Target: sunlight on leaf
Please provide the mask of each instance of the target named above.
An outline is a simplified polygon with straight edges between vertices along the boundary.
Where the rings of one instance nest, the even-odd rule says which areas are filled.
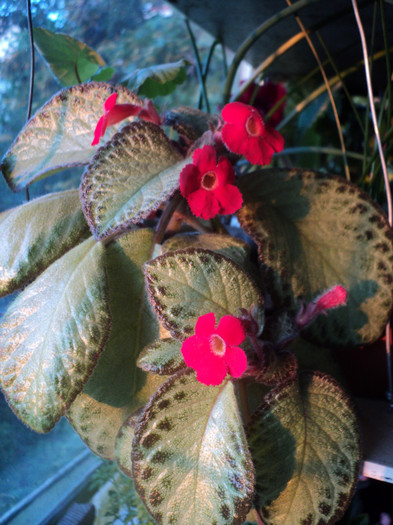
[[[38,198],[18,207],[8,210],[0,214],[0,237],[2,241],[2,247],[0,251],[0,296],[8,294],[21,287],[34,278],[53,262],[82,240],[91,234],[83,214],[77,189],[51,194]]]
[[[237,315],[240,307],[247,309],[254,305],[263,305],[263,299],[258,288],[250,277],[233,261],[219,254],[207,250],[191,249],[167,253],[145,264],[145,270],[148,288],[153,307],[166,328],[170,330],[176,337],[182,340],[186,337],[193,334],[196,321],[200,316],[213,311],[218,319],[227,314]]]
[[[108,337],[110,325],[110,315],[107,297],[107,288],[103,258],[105,248],[90,237],[55,262],[18,296],[6,312],[0,326],[0,369],[1,385],[10,405],[23,422],[38,432],[48,432],[63,414],[83,387],[94,367]]]
[[[322,345],[341,345],[369,343],[379,337],[388,320],[393,302],[393,234],[383,213],[361,189],[339,177],[304,170],[266,169],[243,177],[239,184],[244,197],[244,205],[237,215],[243,228],[257,242],[265,283],[277,304],[288,306],[297,312],[299,296],[305,301],[310,301],[325,290],[337,284],[345,287],[348,292],[347,305],[329,311],[326,316],[319,316],[304,333]]]
[[[291,523],[306,523],[334,524],[345,510],[350,500],[357,481],[360,457],[358,428],[356,418],[350,402],[345,393],[334,380],[323,374],[304,374],[279,386],[270,393],[261,409],[257,412],[248,428],[249,442],[257,473],[256,486],[264,522],[268,525],[287,525]]]
[[[232,383],[227,381],[216,387],[208,387],[197,382],[194,373],[189,370],[177,374],[168,380],[151,399],[136,429],[132,453],[133,471],[136,489],[157,522],[163,525],[187,525],[213,523],[220,525],[243,523],[251,504],[254,483],[253,468],[246,441]]]
[[[51,174],[67,167],[78,166],[87,164],[93,156],[98,147],[90,145],[93,139],[95,127],[102,114],[104,101],[114,92],[118,93],[118,103],[130,103],[142,105],[142,101],[135,95],[124,87],[97,82],[67,88],[55,95],[43,106],[36,113],[23,128],[5,155],[0,166],[7,182],[13,191],[20,191],[35,180]],[[109,138],[118,130],[123,123],[109,127],[105,137]]]

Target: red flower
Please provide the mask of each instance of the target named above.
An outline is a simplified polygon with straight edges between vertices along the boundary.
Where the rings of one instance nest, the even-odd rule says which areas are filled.
[[[219,322],[217,328],[215,328],[215,317],[214,313],[209,313],[199,317],[195,327],[195,335],[190,337],[184,341],[181,349],[186,365],[197,371],[197,380],[207,385],[220,385],[228,373],[232,376],[238,378],[243,374],[247,366],[247,359],[243,350],[237,346],[243,342],[245,338],[245,333],[241,321],[237,318],[231,315],[223,316]]]
[[[270,81],[266,81],[263,85],[259,86],[257,84],[253,83],[245,90],[239,99],[239,102],[252,105],[254,107],[265,117],[273,107],[275,107],[278,102],[286,96],[286,90],[282,83],[274,83]],[[284,115],[285,101],[280,106],[270,117],[268,121],[269,125],[275,128],[283,119]],[[252,103],[250,103],[255,91],[257,91]]]
[[[151,101],[146,99],[143,106],[132,104],[116,104],[118,93],[114,93],[104,102],[104,113],[97,123],[94,134],[94,138],[91,145],[95,145],[99,143],[100,138],[105,134],[107,127],[115,124],[130,116],[137,116],[147,121],[153,122],[160,125],[161,121],[160,117]]]
[[[284,140],[281,134],[273,128],[265,123],[262,116],[259,111],[251,106],[238,102],[233,102],[226,105],[222,111],[222,117],[225,122],[222,131],[222,138],[227,147],[231,152],[243,155],[253,164],[258,164],[265,165],[270,164],[273,154],[282,150],[284,146]]]
[[[180,174],[180,187],[181,193],[187,200],[191,210],[196,216],[201,217],[206,220],[214,217],[218,214],[230,214],[235,212],[241,207],[243,200],[240,190],[233,184],[235,180],[235,174],[232,166],[229,160],[225,157],[220,157],[217,164],[216,149],[210,145],[206,145],[196,150],[193,155],[193,164],[189,164],[184,167]]]
[[[297,315],[296,320],[299,328],[304,328],[320,314],[322,313],[326,314],[326,310],[335,308],[346,304],[347,292],[342,286],[336,285],[322,294],[313,301],[306,305],[302,305]]]

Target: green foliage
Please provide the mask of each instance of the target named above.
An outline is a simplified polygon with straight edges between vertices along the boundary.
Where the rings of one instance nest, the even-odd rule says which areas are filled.
[[[173,63],[158,65],[135,71],[128,80],[128,87],[139,95],[148,97],[152,99],[158,96],[163,96],[168,95],[174,92],[177,86],[183,84],[187,78],[185,68],[187,63],[184,59]]]
[[[17,190],[68,166],[85,165],[78,197],[75,190],[48,196],[0,215],[0,239],[6,247],[0,257],[2,294],[26,286],[9,307],[0,326],[0,383],[14,412],[33,429],[46,433],[64,413],[84,442],[99,456],[112,460],[127,477],[134,477],[136,490],[157,523],[185,525],[209,523],[239,525],[255,518],[258,507],[267,525],[310,523],[333,525],[348,505],[357,479],[360,451],[355,412],[340,386],[328,376],[330,347],[357,346],[379,338],[393,308],[393,234],[384,213],[361,189],[339,177],[302,169],[253,168],[225,149],[222,117],[181,105],[167,111],[163,118],[151,118],[148,104],[126,88],[97,81],[64,89],[43,106],[21,131],[2,160],[1,169],[11,189]],[[191,171],[192,153],[206,143],[235,167],[235,180],[244,200],[237,216],[241,227],[233,228],[225,218],[202,221],[190,214],[179,179],[192,172],[195,179],[186,182],[208,207],[227,181],[210,158],[205,171],[202,160]],[[113,72],[94,51],[77,40],[42,29],[36,30],[37,44],[58,77],[67,85],[90,79],[107,80]],[[186,64],[181,57],[152,64],[146,47],[147,63],[127,75],[137,92],[150,98],[172,93],[178,85],[187,83]],[[203,385],[182,357],[183,340],[194,346],[198,359],[207,351],[219,358],[244,351],[248,366],[240,377],[226,360],[228,375],[220,385]],[[126,477],[116,475],[99,519],[102,525],[121,518],[124,523],[152,523],[135,500],[134,487]],[[305,131],[302,140],[312,141],[320,119],[327,118],[318,89],[307,99],[319,101],[304,114],[296,129]],[[348,291],[346,302],[326,305],[316,298],[338,283]],[[218,335],[197,322],[206,313],[214,313],[217,323],[227,315]],[[102,115],[108,126],[100,147],[91,147],[95,126]],[[125,103],[141,108],[125,127],[119,121]],[[119,96],[115,108],[104,110],[105,100],[116,91]],[[94,237],[88,238],[87,222]],[[293,99],[293,114],[299,111]]]
[[[54,33],[46,29],[40,28],[34,28],[34,34],[35,44],[57,78],[63,86],[70,86],[85,82],[95,75],[105,64],[104,60],[95,51],[85,44],[62,33]],[[104,80],[110,80],[110,76]]]

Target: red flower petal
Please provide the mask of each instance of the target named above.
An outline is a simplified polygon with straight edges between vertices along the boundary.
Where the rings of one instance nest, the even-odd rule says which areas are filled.
[[[242,324],[240,320],[234,316],[230,315],[224,315],[219,322],[216,332],[219,335],[230,345],[239,345],[244,341],[245,337],[245,332]]]
[[[207,385],[211,385],[215,386],[221,384],[225,378],[227,374],[227,367],[224,360],[222,358],[211,353],[209,354],[205,354],[202,356],[196,369],[197,373],[197,380],[202,383]]]
[[[230,375],[237,378],[241,376],[245,371],[247,367],[247,360],[245,352],[240,348],[236,346],[228,346],[224,358],[227,365],[229,369]]]
[[[244,155],[252,164],[267,165],[271,163],[273,155],[275,151],[271,145],[266,141],[264,137],[256,138],[251,139],[250,138],[246,153],[244,151]]]
[[[228,184],[217,188],[214,193],[220,205],[220,209],[219,213],[223,215],[231,214],[235,212],[241,208],[243,202],[243,198],[241,192],[236,186]]]
[[[245,128],[243,125],[233,124],[225,124],[222,129],[222,138],[226,146],[231,152],[236,153],[240,155],[246,150],[248,143],[249,138]]]
[[[195,334],[199,337],[209,337],[215,330],[215,316],[214,311],[206,314],[199,317],[195,326]]]
[[[221,156],[218,161],[215,171],[220,185],[225,184],[233,184],[235,180],[235,173],[233,167],[231,163],[227,157]]]
[[[270,126],[266,126],[266,130],[265,137],[266,141],[270,144],[275,151],[275,152],[279,152],[283,150],[284,146],[284,139],[282,135],[276,130],[274,129]]]
[[[215,170],[217,162],[217,156],[216,151],[214,147],[210,145],[205,145],[205,146],[196,150],[193,154],[193,164],[197,166],[201,174],[203,174],[209,171]]]
[[[108,97],[104,104],[104,112],[108,112],[109,111],[115,106],[118,95],[117,93],[114,93]]]
[[[188,203],[193,214],[206,220],[210,219],[216,216],[220,211],[220,206],[218,201],[214,193],[201,188],[196,191],[192,193],[187,197]]]
[[[183,343],[181,349],[182,354],[186,365],[192,368],[196,369],[199,365],[202,358],[205,353],[210,353],[210,349],[207,340],[196,335],[194,335],[186,339]]]
[[[105,132],[107,125],[105,121],[105,127],[104,124],[104,116],[103,116],[98,120],[94,133],[94,138],[91,144],[92,146],[98,144],[100,140],[101,136],[102,136],[106,133]]]
[[[135,116],[139,114],[141,110],[141,107],[133,104],[120,104],[115,106],[109,111],[107,115],[108,121],[108,125],[113,125],[117,123],[130,116]]]
[[[223,120],[226,122],[239,125],[245,125],[246,122],[250,115],[250,109],[253,109],[249,105],[238,102],[233,102],[224,106],[224,107],[221,113]]]
[[[182,170],[180,174],[180,190],[182,195],[187,198],[192,193],[196,191],[200,188],[200,174],[198,168],[192,164],[187,164]]]
[[[319,297],[316,303],[316,308],[318,312],[320,312],[329,309],[335,308],[341,305],[345,305],[347,296],[347,290],[341,286],[337,285],[327,291]]]

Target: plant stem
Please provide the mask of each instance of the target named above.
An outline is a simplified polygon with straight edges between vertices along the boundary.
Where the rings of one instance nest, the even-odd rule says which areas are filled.
[[[180,192],[176,192],[172,198],[168,202],[160,218],[154,238],[154,244],[161,244],[164,238],[167,227],[176,209],[182,201],[182,196]]]
[[[260,515],[259,511],[255,506],[254,509],[257,520],[257,524],[260,525],[265,525]]]
[[[375,136],[377,142],[381,166],[385,183],[385,189],[387,201],[389,226],[392,226],[392,202],[390,186],[385,159],[380,136],[376,114],[374,100],[368,57],[367,46],[363,26],[360,17],[356,0],[352,0],[353,8],[358,27],[362,45],[362,49],[364,57],[365,72],[367,84],[368,96],[369,99]],[[391,353],[390,328],[390,323],[388,323],[386,327],[386,348],[388,375],[389,389],[387,396],[391,407],[393,402],[393,379]],[[387,82],[391,82],[389,78]]]
[[[210,114],[210,106],[206,90],[205,82],[203,76],[202,71],[202,67],[201,62],[194,35],[191,28],[188,18],[186,18],[185,21],[187,29],[188,30],[192,46],[196,62],[196,68],[198,79],[202,92],[206,110]]]
[[[31,9],[31,0],[26,0],[27,17],[29,34],[30,44],[30,71],[29,92],[27,113],[26,120],[27,122],[31,116],[32,106],[34,87],[35,65],[35,59],[34,40],[32,20]],[[25,190],[26,192],[26,200],[29,201],[30,199],[28,185]]]
[[[207,78],[209,70],[211,60],[213,56],[215,48],[219,42],[220,41],[216,39],[213,43],[209,50],[207,57],[206,57],[202,73],[203,82],[206,83]],[[198,105],[198,109],[201,109],[202,105],[203,97],[203,92],[202,87],[201,85],[200,92]]]
[[[244,58],[246,54],[255,42],[267,31],[282,20],[306,6],[321,0],[298,0],[295,4],[282,10],[271,17],[257,28],[241,45],[238,49],[234,57],[228,73],[224,89],[223,98],[223,103],[225,104],[229,101],[233,83],[237,70],[241,62]]]
[[[335,102],[329,83],[325,70],[322,64],[318,54],[305,27],[299,17],[300,16],[295,15],[295,18],[299,26],[304,34],[308,44],[316,60],[328,92],[329,97],[334,115],[338,132],[341,148],[343,158],[344,168],[347,180],[350,181],[350,173],[346,153],[346,149],[340,121],[338,114],[337,108]],[[288,5],[291,6],[291,0],[286,0]]]

